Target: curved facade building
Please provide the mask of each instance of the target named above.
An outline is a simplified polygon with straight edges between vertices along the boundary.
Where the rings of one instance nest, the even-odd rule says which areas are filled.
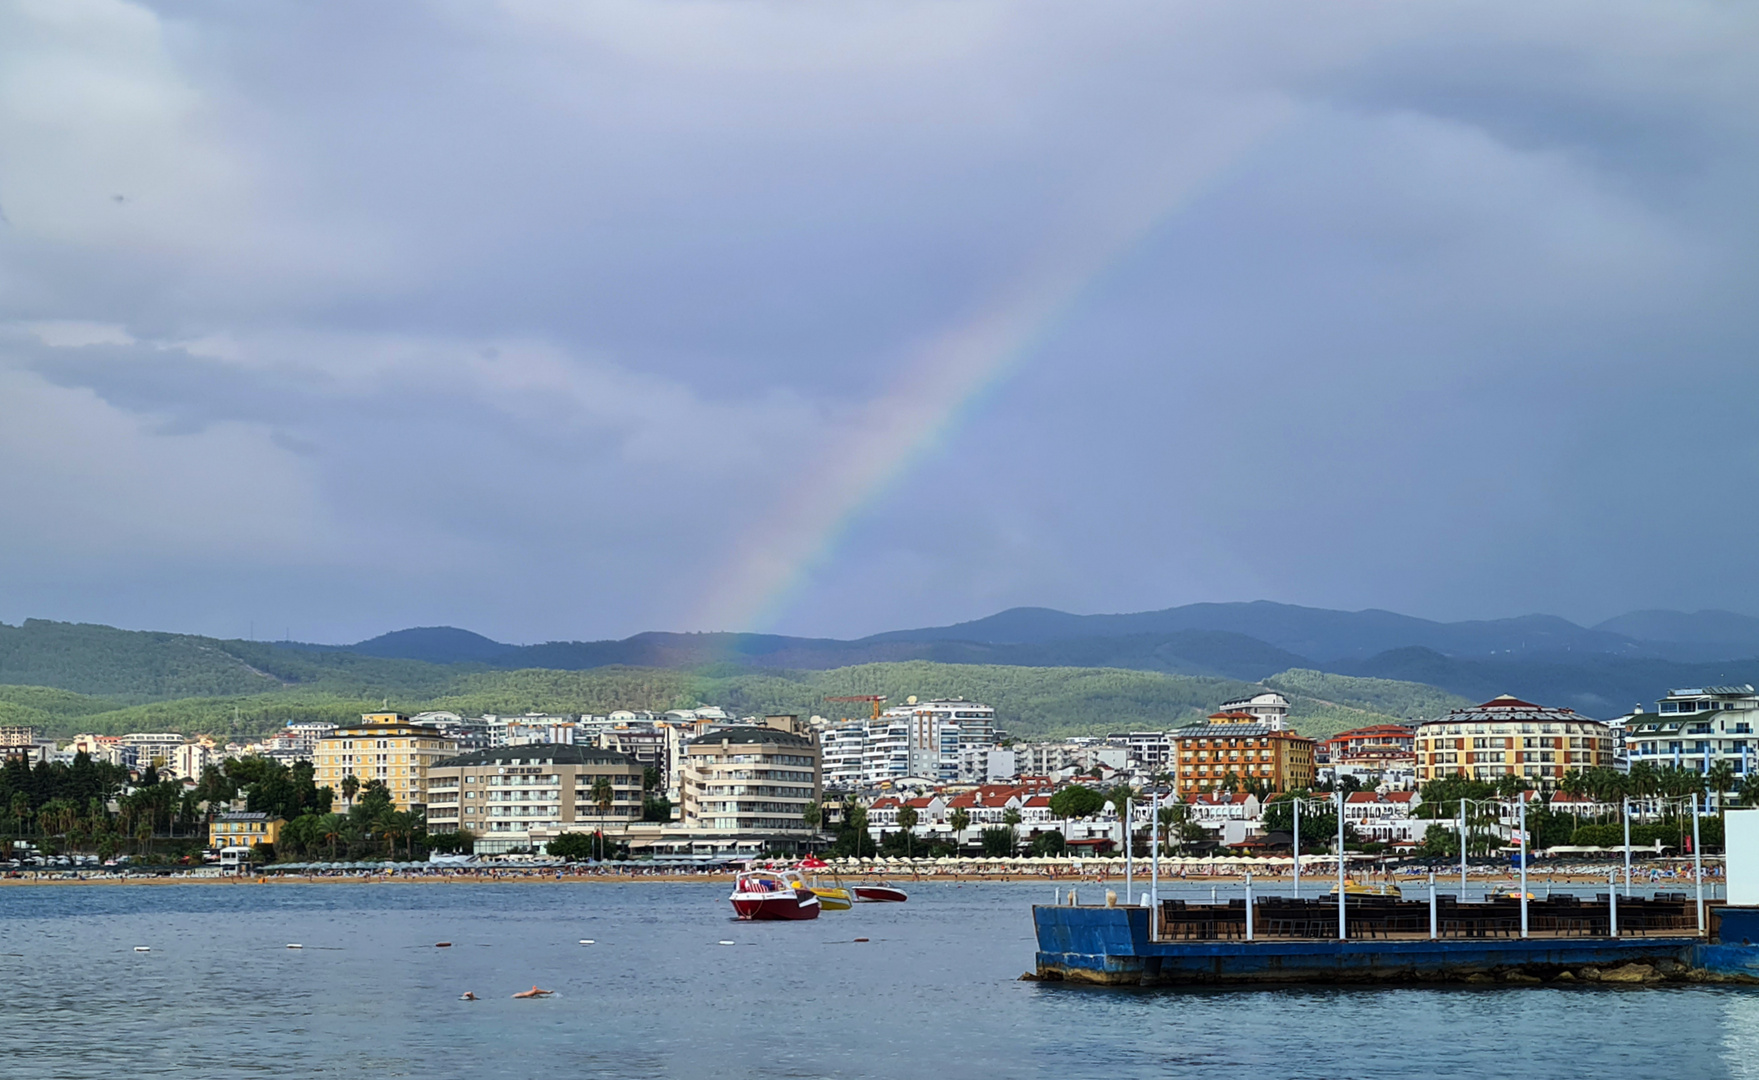
[[[1444,717],[1419,725],[1416,734],[1418,782],[1458,775],[1492,782],[1504,776],[1515,775],[1536,783],[1555,783],[1570,771],[1615,765],[1615,742],[1611,727],[1563,708],[1550,708],[1504,695],[1474,707],[1452,711]]]

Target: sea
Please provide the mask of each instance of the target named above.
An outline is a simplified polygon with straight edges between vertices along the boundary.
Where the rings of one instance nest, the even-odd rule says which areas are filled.
[[[0,887],[0,1076],[10,1080],[101,1078],[596,1078],[1094,1078],[1586,1077],[1598,1080],[1759,1077],[1759,989],[1724,987],[1109,989],[1020,981],[1034,965],[1030,905],[1054,901],[1052,884],[913,884],[908,904],[865,904],[798,924],[733,921],[725,884],[618,883],[177,885]],[[512,999],[533,985],[556,991],[548,999]]]

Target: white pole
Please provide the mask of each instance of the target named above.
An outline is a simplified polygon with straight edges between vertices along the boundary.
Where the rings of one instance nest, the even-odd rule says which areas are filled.
[[[1632,862],[1630,832],[1630,798],[1626,796],[1621,799],[1621,808],[1623,823],[1623,849],[1625,894],[1627,898],[1631,895]]]
[[[1126,884],[1125,897],[1126,905],[1134,905],[1133,888],[1133,841],[1131,825],[1132,811],[1132,800],[1127,797],[1123,809],[1123,827],[1126,862]]]
[[[1609,871],[1609,923],[1610,937],[1618,938],[1617,895],[1617,878],[1616,871]]]
[[[1435,940],[1438,936],[1438,910],[1435,875],[1432,870],[1429,874],[1429,907],[1430,939]]]
[[[1157,791],[1151,798],[1151,875],[1150,904],[1151,908],[1150,925],[1151,936],[1158,939],[1158,927],[1160,903],[1158,896],[1158,870],[1160,851],[1159,795]]]
[[[1696,910],[1698,934],[1702,936],[1706,932],[1702,859],[1699,824],[1699,806],[1697,793],[1691,795],[1691,806],[1693,818],[1693,848],[1696,885]]]
[[[1518,805],[1518,825],[1520,832],[1520,915],[1520,933],[1523,940],[1529,936],[1527,871],[1528,848],[1529,844],[1526,829],[1526,798],[1522,795],[1517,795]]]
[[[1293,820],[1294,894],[1297,900],[1300,896],[1300,812],[1302,800],[1297,794],[1294,798]]]
[[[1466,902],[1467,882],[1467,836],[1466,832],[1467,820],[1466,801],[1463,797],[1460,802],[1458,838],[1460,850],[1460,879],[1461,883],[1459,900],[1460,904]]]
[[[1338,819],[1337,846],[1338,934],[1339,941],[1347,940],[1345,859],[1344,842],[1343,794],[1340,789],[1334,793]]]
[[[1254,940],[1254,919],[1252,889],[1252,876],[1249,870],[1245,875],[1245,933],[1247,942]]]

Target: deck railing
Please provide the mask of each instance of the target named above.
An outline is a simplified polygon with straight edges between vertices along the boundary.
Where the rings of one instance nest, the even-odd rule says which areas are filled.
[[[1452,896],[1437,896],[1433,912],[1429,901],[1408,901],[1387,897],[1346,897],[1346,934],[1351,939],[1520,937],[1521,930],[1520,903],[1514,897],[1462,903]],[[1338,939],[1338,908],[1335,896],[1312,899],[1262,897],[1253,899],[1250,936],[1254,939]],[[1245,940],[1248,936],[1247,900],[1235,899],[1214,903],[1162,900],[1157,938],[1164,941]],[[1591,900],[1565,895],[1527,902],[1528,932],[1531,937],[1613,937],[1614,906],[1608,893]],[[1617,897],[1616,926],[1618,937],[1691,935],[1697,932],[1695,912],[1684,894],[1666,894],[1653,898]]]

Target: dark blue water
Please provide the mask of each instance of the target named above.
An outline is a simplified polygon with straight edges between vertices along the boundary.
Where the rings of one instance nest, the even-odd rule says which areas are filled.
[[[509,1078],[640,1077],[1128,1078],[1143,1077],[1593,1077],[1597,1079],[1759,1077],[1759,991],[1713,987],[1174,991],[1093,990],[1016,981],[1034,963],[1028,904],[1050,899],[1045,885],[916,885],[908,905],[863,905],[804,924],[730,922],[725,886],[641,884],[0,887],[0,1075],[10,1080],[148,1076]],[[549,1000],[517,1001],[508,996],[535,983],[559,992]]]

